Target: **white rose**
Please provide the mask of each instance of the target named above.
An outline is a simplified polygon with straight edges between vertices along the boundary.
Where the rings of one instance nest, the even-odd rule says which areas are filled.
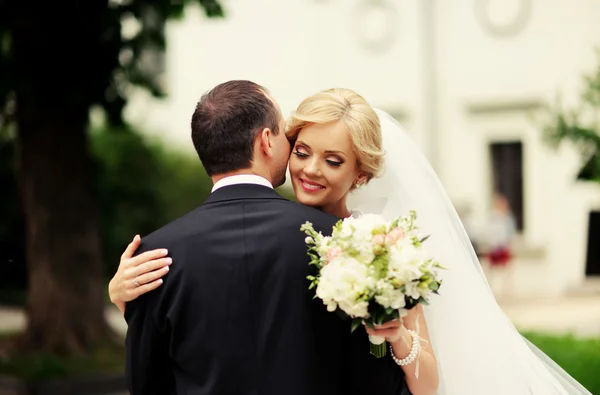
[[[375,300],[382,306],[386,308],[392,308],[396,310],[405,307],[405,297],[403,293],[399,290],[394,288],[393,285],[386,281],[380,280],[377,284],[376,289],[376,293]]]
[[[329,305],[332,301],[337,303],[338,307],[348,314],[354,317],[368,317],[368,301],[362,300],[363,296],[372,294],[372,290],[375,283],[374,279],[368,275],[368,267],[362,264],[353,258],[345,256],[339,256],[334,259],[326,266],[321,271],[321,276],[316,290],[317,296],[323,300],[325,304]]]

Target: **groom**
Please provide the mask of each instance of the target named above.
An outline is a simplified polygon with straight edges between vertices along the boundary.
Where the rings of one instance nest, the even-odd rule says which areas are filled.
[[[131,395],[203,394],[234,395],[346,395],[353,378],[344,368],[344,353],[349,337],[349,327],[334,314],[328,313],[307,289],[308,261],[301,224],[310,220],[318,231],[329,232],[337,219],[320,211],[285,200],[272,189],[284,183],[290,144],[285,137],[282,111],[266,89],[250,81],[230,81],[217,86],[202,97],[192,117],[192,139],[200,159],[214,184],[211,195],[201,206],[144,238],[137,253],[159,248],[167,248],[173,264],[161,287],[127,304],[125,315],[128,325],[126,342],[127,354],[126,374]]]

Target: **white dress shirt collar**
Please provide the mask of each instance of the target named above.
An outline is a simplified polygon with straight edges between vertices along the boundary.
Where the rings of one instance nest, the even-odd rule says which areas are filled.
[[[213,192],[220,188],[233,185],[244,184],[252,184],[261,185],[273,189],[272,184],[266,179],[260,176],[252,174],[240,174],[226,177],[216,182],[213,187],[211,192]]]

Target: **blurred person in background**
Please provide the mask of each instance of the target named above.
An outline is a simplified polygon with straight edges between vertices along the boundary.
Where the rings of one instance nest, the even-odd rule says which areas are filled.
[[[512,244],[517,231],[515,218],[511,210],[510,205],[506,197],[498,193],[494,195],[492,207],[487,223],[485,236],[487,253],[485,255],[488,260],[490,267],[490,282],[496,283],[500,273],[504,284],[501,289],[500,295],[508,294],[511,290],[513,284],[511,263],[513,258],[513,253]]]

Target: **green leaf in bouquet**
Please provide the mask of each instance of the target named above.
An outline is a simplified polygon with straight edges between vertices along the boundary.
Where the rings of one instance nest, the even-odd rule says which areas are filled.
[[[300,230],[304,232],[314,232],[313,224],[310,222],[308,221],[301,225]]]
[[[342,310],[340,308],[336,308],[336,310],[334,310],[334,313],[344,321],[346,321],[350,319],[351,317]]]
[[[436,282],[434,281],[429,284],[429,289],[433,291],[434,292],[438,291],[439,287],[439,284]]]
[[[383,225],[373,228],[372,233],[373,236],[378,235],[385,235],[387,232],[386,226],[384,225]]]
[[[408,297],[406,297],[405,303],[405,307],[403,307],[407,310],[409,310],[415,307],[418,303],[418,301],[412,298]]]
[[[413,223],[415,222],[417,218],[417,214],[415,210],[410,210],[409,215],[409,219],[411,223]]]
[[[425,305],[429,305],[429,302],[425,299],[423,297],[419,297],[418,302],[419,303]]]
[[[360,318],[354,318],[351,325],[351,333],[352,333],[362,325],[362,319]]]
[[[388,272],[389,261],[389,257],[386,253],[385,255],[376,255],[371,264],[374,268],[375,269],[377,278],[382,278],[386,276]]]
[[[431,235],[428,235],[419,240],[420,243],[423,243],[430,238]]]
[[[375,321],[376,324],[378,325],[382,325],[384,322],[386,316],[384,312],[379,311],[376,316]]]
[[[333,227],[333,232],[340,232],[342,229],[342,224],[343,220],[339,220]]]
[[[389,307],[385,309],[386,314],[391,315],[394,311],[394,309],[390,307]]]

